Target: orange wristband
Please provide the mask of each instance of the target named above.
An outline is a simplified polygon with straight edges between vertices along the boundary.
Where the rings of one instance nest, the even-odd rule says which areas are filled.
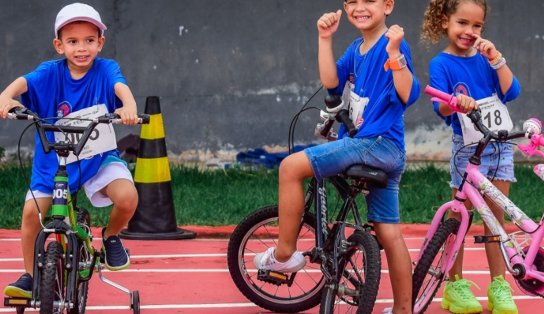
[[[393,60],[389,59],[385,62],[384,66],[384,70],[387,71],[391,70],[390,69],[394,71],[403,69],[404,68],[407,66],[407,62],[403,53],[397,59]]]

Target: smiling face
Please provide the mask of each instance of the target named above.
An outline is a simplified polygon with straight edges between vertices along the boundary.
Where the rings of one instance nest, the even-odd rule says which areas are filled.
[[[94,24],[87,22],[73,22],[63,27],[59,32],[59,39],[54,39],[53,44],[57,52],[64,55],[66,57],[70,71],[73,75],[79,73],[86,73],[92,66],[93,62],[103,47],[105,39],[100,33],[98,29]]]
[[[444,19],[442,26],[446,31],[449,42],[448,46],[446,50],[457,55],[467,55],[471,53],[475,39],[474,35],[481,35],[485,20],[485,9],[471,1],[462,1],[458,6],[456,12]]]
[[[385,24],[386,17],[392,12],[394,1],[390,0],[346,0],[344,3],[344,7],[347,17],[351,24],[355,26],[361,33],[368,32],[377,29],[381,29]]]

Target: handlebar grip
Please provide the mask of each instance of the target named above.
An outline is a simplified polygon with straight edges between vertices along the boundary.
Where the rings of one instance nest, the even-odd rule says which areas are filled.
[[[150,122],[150,115],[146,114],[138,114],[138,116],[140,120],[139,124],[149,124]]]
[[[457,99],[454,94],[449,94],[427,85],[424,90],[425,93],[433,97],[432,100],[441,102],[446,104],[453,110],[457,112],[461,112],[458,107],[457,104]]]
[[[350,137],[354,136],[357,132],[357,130],[349,116],[349,113],[347,109],[341,109],[336,115],[336,120],[341,123],[343,123]]]
[[[97,121],[99,123],[106,123],[119,124],[121,123],[121,119],[119,115],[115,113],[108,113],[98,118]],[[138,124],[149,124],[150,120],[150,115],[146,114],[138,114]]]
[[[325,102],[327,109],[333,109],[339,106],[342,102],[341,96],[339,95],[334,94],[332,95],[327,95],[325,98]]]
[[[36,114],[27,108],[25,107],[18,106],[13,108],[8,111],[8,118],[10,119],[23,120],[32,120],[36,121],[38,118]]]
[[[327,95],[325,98],[325,103],[327,108],[327,112],[332,114],[336,114],[339,111],[344,108],[345,105],[340,95],[332,94],[331,95]]]

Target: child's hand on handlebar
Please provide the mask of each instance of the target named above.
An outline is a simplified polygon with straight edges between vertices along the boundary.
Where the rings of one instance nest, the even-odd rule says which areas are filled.
[[[138,120],[137,111],[124,107],[122,107],[115,110],[115,113],[119,115],[124,125],[134,125],[138,123]]]
[[[472,97],[462,94],[458,94],[457,96],[456,94],[457,101],[457,105],[460,110],[465,113],[468,113],[478,108],[478,104],[477,103]]]
[[[12,108],[19,107],[23,107],[23,105],[18,101],[11,98],[0,95],[0,118],[4,119],[8,117],[8,113]]]

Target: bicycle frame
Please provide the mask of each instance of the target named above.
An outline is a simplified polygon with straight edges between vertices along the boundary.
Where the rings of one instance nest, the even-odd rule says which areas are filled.
[[[480,156],[487,144],[493,139],[501,141],[523,137],[531,138],[531,145],[519,145],[520,150],[528,156],[537,153],[544,158],[544,153],[538,151],[538,147],[543,145],[540,133],[540,121],[531,121],[532,127],[538,128],[538,132],[528,129],[523,132],[509,134],[503,131],[495,133],[486,128],[480,121],[479,113],[472,111],[469,117],[479,130],[484,134],[468,164],[461,184],[453,200],[442,205],[438,210],[431,223],[418,258],[420,259],[425,248],[441,223],[448,210],[459,213],[461,218],[455,241],[444,254],[447,262],[445,269],[446,273],[451,269],[470,225],[471,219],[469,212],[464,203],[468,199],[484,221],[493,236],[498,238],[500,249],[507,269],[518,280],[525,280],[534,279],[544,282],[544,272],[538,271],[534,264],[541,250],[540,245],[544,237],[544,230],[543,225],[544,215],[538,224],[530,218],[483,175],[479,172]],[[507,215],[523,234],[530,237],[531,242],[525,251],[514,238],[507,234],[483,198],[482,194],[494,202]],[[456,97],[427,86],[425,92],[433,97],[432,100],[448,104],[452,110],[457,111],[457,102]]]
[[[361,190],[350,186],[344,179],[339,176],[335,176],[326,179],[336,188],[342,201],[342,205],[330,230],[327,215],[328,210],[327,203],[327,194],[325,180],[312,179],[308,186],[305,201],[305,212],[309,212],[313,204],[315,205],[316,227],[316,246],[310,257],[311,262],[319,261],[321,264],[321,269],[325,276],[329,279],[333,278],[338,271],[336,263],[333,263],[336,269],[332,269],[335,274],[331,274],[325,263],[328,259],[325,255],[325,251],[332,252],[332,259],[336,261],[346,247],[340,244],[347,239],[344,233],[345,226],[349,226],[356,230],[363,230],[364,228],[357,206],[354,199]],[[350,211],[353,215],[354,223],[345,222]]]
[[[478,166],[471,163],[467,167],[465,179],[456,194],[455,199],[442,205],[438,210],[432,221],[426,239],[435,232],[447,211],[451,210],[461,215],[461,222],[457,234],[462,235],[466,234],[470,225],[470,219],[468,210],[463,201],[469,199],[474,207],[488,227],[493,235],[499,236],[501,245],[500,246],[506,266],[514,276],[522,275],[521,279],[528,279],[535,278],[544,282],[544,273],[531,269],[540,248],[540,244],[544,236],[544,228],[541,228],[543,219],[538,225],[531,219],[484,176],[478,171]],[[516,242],[511,239],[499,222],[481,195],[481,192],[501,208],[521,230],[531,238],[531,243],[527,252],[523,253]],[[454,244],[451,248],[453,256],[446,265],[446,272],[450,270],[452,265],[465,237],[456,237]],[[525,275],[511,266],[516,264],[525,266]]]
[[[58,150],[57,153],[59,157],[59,166],[54,179],[54,186],[51,209],[50,208],[52,221],[45,225],[38,235],[35,242],[34,263],[34,269],[35,279],[33,283],[33,295],[31,303],[35,305],[40,298],[39,292],[40,288],[41,276],[40,265],[44,265],[45,245],[47,238],[54,233],[57,242],[61,243],[65,253],[66,269],[64,273],[66,288],[66,292],[68,304],[66,306],[69,308],[77,293],[77,282],[89,280],[96,265],[97,259],[90,234],[78,224],[75,210],[68,184],[68,176],[66,170],[66,161],[69,151],[65,150]],[[83,243],[88,253],[92,258],[90,265],[81,268],[78,251],[78,239]],[[79,277],[77,272],[72,270],[79,270]]]

